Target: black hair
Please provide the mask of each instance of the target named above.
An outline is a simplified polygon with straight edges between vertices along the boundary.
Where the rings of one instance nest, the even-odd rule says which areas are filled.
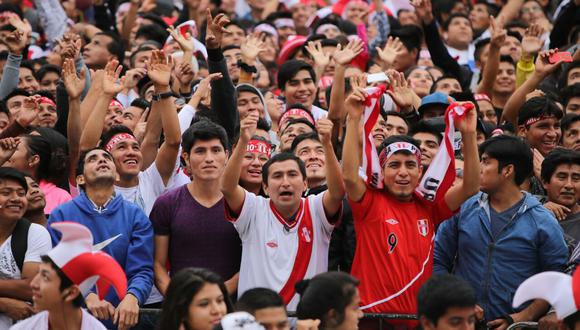
[[[43,79],[46,74],[52,72],[52,73],[56,73],[60,78],[61,74],[61,68],[55,65],[49,64],[45,64],[47,65],[44,65],[36,72],[35,77],[38,82],[39,82]]]
[[[398,37],[403,44],[410,53],[415,49],[419,50],[418,51],[417,56],[421,48],[421,44],[423,36],[422,30],[418,26],[408,24],[410,25],[404,25],[397,29],[393,29],[390,34],[393,38]]]
[[[62,270],[54,262],[48,255],[42,255],[41,260],[42,262],[50,265],[57,274],[60,279],[59,291],[62,292],[66,289],[74,285],[74,284]],[[79,292],[79,293],[72,302],[73,306],[76,308],[81,308],[84,303],[83,295]]]
[[[139,46],[131,55],[130,58],[130,63],[131,67],[135,67],[135,60],[137,55],[142,52],[155,50],[160,49],[159,47],[155,47],[152,42],[153,41],[147,41]]]
[[[46,180],[58,185],[62,180],[66,178],[69,171],[69,157],[68,142],[65,136],[54,129],[45,127],[35,127],[32,131],[36,132],[48,142],[50,146],[50,157],[49,170],[47,174]]]
[[[139,98],[134,99],[131,103],[130,106],[135,107],[137,107],[143,110],[145,110],[150,107],[150,102],[149,102],[144,98],[139,97]]]
[[[528,119],[543,116],[553,116],[560,120],[563,116],[563,111],[551,100],[546,97],[533,97],[525,102],[521,107],[518,117],[518,125],[524,125]]]
[[[410,127],[410,124],[406,117],[401,113],[397,111],[387,111],[386,113],[385,111],[383,118],[384,116],[385,121],[387,121],[389,116],[394,116],[400,118],[404,121],[408,128]]]
[[[497,16],[501,9],[501,7],[493,3],[490,3],[484,0],[480,0],[476,1],[476,4],[481,4],[485,5],[489,15],[496,17],[498,17]]]
[[[263,98],[260,94],[259,90],[252,86],[245,84],[241,84],[243,85],[238,85],[236,88],[236,98],[242,92],[248,92],[256,95],[260,97],[260,101],[263,102]]]
[[[448,31],[449,26],[453,20],[454,19],[460,17],[460,18],[464,18],[468,20],[471,27],[471,22],[466,14],[462,13],[454,13],[449,15],[448,19],[444,22],[442,26],[444,31]]]
[[[507,36],[511,36],[515,38],[520,42],[521,42],[523,37],[522,36],[519,32],[515,31],[507,31]]]
[[[435,275],[428,279],[421,287],[417,295],[418,309],[418,317],[424,316],[436,326],[440,318],[446,313],[449,308],[458,307],[475,307],[477,300],[475,292],[471,286],[464,280],[456,276],[449,274]]]
[[[433,13],[435,17],[440,24],[443,22],[443,15],[446,14],[450,14],[453,9],[455,5],[455,1],[451,0],[438,0],[440,1],[435,1],[433,4]]]
[[[558,166],[565,164],[566,165],[580,165],[580,153],[575,151],[559,147],[551,151],[544,159],[542,163],[541,170],[541,178],[544,183],[549,183]]]
[[[440,131],[438,130],[436,126],[425,120],[420,120],[412,127],[410,132],[409,135],[412,136],[418,133],[427,133],[433,135],[437,138],[438,144],[441,145],[442,140],[442,136]]]
[[[197,141],[207,141],[215,139],[219,139],[224,149],[229,150],[228,138],[225,129],[221,126],[206,118],[202,118],[190,126],[182,135],[182,150],[188,154],[191,152],[191,149]]]
[[[206,284],[213,284],[218,285],[223,295],[224,302],[227,309],[227,313],[233,312],[233,307],[226,288],[223,281],[220,276],[210,270],[199,268],[185,268],[176,273],[172,278],[167,290],[161,313],[159,317],[158,329],[169,330],[177,330],[189,313],[189,307],[193,299]]]
[[[345,316],[345,310],[351,303],[356,293],[359,282],[356,278],[344,272],[332,271],[317,275],[309,280],[302,280],[296,284],[296,290],[300,295],[300,300],[297,307],[296,316],[300,319],[316,319],[320,320],[320,329],[336,327],[343,323]],[[334,311],[336,317],[330,318],[329,311]]]
[[[440,82],[443,80],[448,79],[453,79],[457,81],[459,83],[460,87],[461,88],[462,88],[460,80],[455,76],[450,74],[446,74],[446,73],[439,78],[434,81],[432,86],[431,87],[430,92],[431,94],[435,92],[438,84]]]
[[[533,168],[533,155],[530,147],[528,143],[522,139],[517,137],[506,135],[500,135],[491,138],[483,142],[479,148],[480,155],[486,154],[490,157],[498,161],[498,174],[506,166],[511,164],[514,165],[515,180],[515,184],[519,186],[532,174]]]
[[[9,119],[11,118],[11,114],[7,106],[6,102],[5,102],[2,100],[0,100],[0,113],[3,113],[7,115]]]
[[[258,130],[262,130],[267,131],[267,132],[271,130],[271,126],[265,119],[260,117],[258,120],[257,124],[257,128]]]
[[[18,182],[24,189],[26,193],[28,190],[28,185],[25,178],[24,174],[14,168],[10,167],[6,167],[2,166],[1,168],[0,166],[0,181],[3,180],[12,180]]]
[[[118,62],[122,64],[124,60],[124,53],[125,51],[122,43],[120,39],[119,35],[114,32],[110,31],[101,31],[103,32],[99,32],[95,35],[102,35],[107,36],[111,38],[111,42],[107,43],[107,48],[108,52],[115,56],[117,58]]]
[[[304,162],[294,154],[289,152],[282,152],[271,157],[263,166],[262,169],[262,179],[263,183],[268,184],[269,167],[274,163],[283,162],[289,160],[295,161],[298,165],[300,172],[302,176],[303,180],[306,180],[307,176]]]
[[[500,63],[502,62],[506,62],[511,64],[512,66],[516,67],[516,64],[512,57],[509,55],[500,55]]]
[[[561,126],[562,135],[564,135],[567,130],[575,123],[579,121],[580,121],[580,114],[568,114],[564,116],[563,117],[560,122]]]
[[[562,99],[562,104],[564,108],[566,108],[570,100],[575,97],[579,97],[580,95],[580,83],[577,83],[563,88],[561,93]]]
[[[287,121],[284,128],[278,128],[281,129],[280,133],[283,134],[289,126],[300,123],[309,126],[313,131],[317,131],[317,130],[314,124],[307,119],[305,118],[292,118]]]
[[[229,50],[236,49],[240,50],[241,48],[240,46],[236,45],[227,45],[222,48],[222,53],[224,53]]]
[[[505,23],[504,25],[504,29],[509,30],[513,28],[517,28],[526,29],[530,26],[528,24],[521,20],[517,20],[511,20],[510,21]]]
[[[134,136],[132,130],[127,127],[123,125],[112,125],[110,129],[102,135],[101,139],[98,146],[103,149],[115,135],[123,133],[129,134],[133,136]]]
[[[312,140],[320,142],[320,139],[318,135],[315,131],[307,133],[306,133],[296,136],[292,143],[290,150],[294,154],[299,143],[306,140]]]
[[[102,148],[98,147],[94,147],[87,150],[83,150],[80,154],[77,163],[75,174],[75,176],[83,175],[84,173],[84,168],[86,160],[86,156],[91,152],[95,150],[101,150],[110,155],[112,160],[113,156],[106,150]]]
[[[39,164],[34,174],[37,181],[44,179],[48,180],[53,173],[50,172],[51,158],[51,152],[52,154],[51,146],[47,139],[39,135],[31,135],[29,134],[20,136],[21,140],[26,140],[26,145],[27,153],[32,156],[37,154],[39,157]]]
[[[474,57],[475,61],[481,61],[481,56],[485,47],[486,46],[490,44],[490,38],[483,38],[485,39],[481,39],[475,43]]]
[[[0,13],[6,12],[10,12],[14,13],[18,15],[20,19],[23,19],[23,12],[19,6],[13,4],[5,3],[4,4],[0,4]]]
[[[7,103],[9,99],[10,99],[15,96],[22,96],[29,97],[30,95],[31,94],[27,91],[23,89],[19,88],[15,88],[5,97],[4,97],[3,101]]]
[[[316,22],[312,29],[313,32],[317,30],[320,26],[327,24],[333,25],[337,27],[337,29],[343,32],[341,26],[341,19],[340,19],[336,16],[331,15],[321,19]]]
[[[312,66],[304,61],[296,60],[290,60],[283,63],[280,67],[278,74],[278,86],[283,92],[285,89],[285,84],[297,75],[299,71],[305,70],[309,72],[309,74],[313,81],[316,81],[316,75],[314,70]]]
[[[136,32],[135,39],[140,38],[144,38],[147,40],[152,40],[160,44],[164,44],[169,35],[167,31],[158,24],[148,24],[140,27]]]
[[[20,68],[26,68],[30,70],[33,76],[35,76],[36,72],[35,68],[34,70],[34,65],[32,61],[28,60],[23,60],[20,64]],[[36,80],[36,77],[35,78]]]
[[[248,34],[247,33],[248,26],[247,26],[242,22],[235,19],[232,19],[230,22],[224,25],[224,28],[228,28],[228,27],[233,25],[238,27],[239,28],[244,31],[244,34]]]
[[[568,76],[573,69],[580,68],[580,60],[576,60],[564,67],[563,68],[561,75],[560,74],[559,85],[558,83],[559,88],[563,88],[567,87],[568,83],[567,85]]]
[[[0,61],[6,61],[8,57],[9,53],[8,51],[4,50],[5,51],[0,51]]]
[[[253,315],[254,315],[257,310],[268,308],[277,307],[281,307],[285,311],[285,304],[283,300],[277,292],[267,288],[253,288],[249,290],[244,292],[239,298],[236,304],[236,311],[244,311]]]

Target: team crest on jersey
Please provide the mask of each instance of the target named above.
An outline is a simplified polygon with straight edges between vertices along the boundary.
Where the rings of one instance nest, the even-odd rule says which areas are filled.
[[[393,218],[385,220],[386,223],[393,225],[395,225],[399,223],[396,219],[391,219]]]
[[[271,248],[277,248],[278,246],[277,242],[273,241],[270,241],[266,243],[267,246]]]
[[[418,229],[419,232],[422,236],[426,237],[429,231],[429,228],[427,219],[421,219],[417,221]]]
[[[302,233],[301,233],[303,238],[305,242],[310,243],[311,241],[311,236],[309,230],[305,227],[302,228]]]

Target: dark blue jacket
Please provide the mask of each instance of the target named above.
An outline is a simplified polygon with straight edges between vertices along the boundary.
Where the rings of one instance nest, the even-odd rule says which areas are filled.
[[[437,232],[434,253],[434,273],[446,273],[453,272],[470,283],[477,293],[478,303],[484,310],[486,320],[490,321],[504,315],[516,312],[512,306],[513,296],[517,288],[524,280],[537,273],[545,271],[562,271],[567,261],[568,253],[562,230],[553,215],[538,202],[532,195],[525,193],[523,203],[511,220],[501,231],[496,241],[492,236],[488,196],[484,193],[479,193],[465,202],[457,215],[442,224]]]

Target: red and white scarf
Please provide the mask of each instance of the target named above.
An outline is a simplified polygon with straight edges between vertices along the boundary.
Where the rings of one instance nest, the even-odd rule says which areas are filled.
[[[418,194],[430,201],[435,201],[443,197],[445,193],[451,186],[455,178],[455,168],[453,144],[455,133],[455,122],[462,119],[468,111],[475,106],[471,103],[467,103],[461,104],[452,102],[445,112],[445,121],[446,125],[445,134],[441,145],[438,152],[428,168],[416,190]],[[384,91],[384,86],[366,88],[367,95],[363,119],[363,152],[362,167],[366,176],[366,182],[371,188],[380,189],[384,188],[381,164],[374,143],[372,132],[373,128],[380,114],[380,106],[379,101]]]

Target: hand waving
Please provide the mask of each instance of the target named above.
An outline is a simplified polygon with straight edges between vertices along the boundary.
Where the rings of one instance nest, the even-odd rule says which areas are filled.
[[[15,152],[20,142],[20,138],[18,137],[10,137],[8,138],[0,139],[0,164],[10,159]]]
[[[70,99],[78,99],[82,93],[85,86],[85,77],[86,73],[84,67],[80,73],[80,78],[76,73],[76,69],[73,60],[69,58],[64,60],[62,71],[62,76],[65,86],[67,92]]]
[[[107,63],[104,70],[102,87],[104,94],[113,96],[117,94],[123,90],[125,77],[122,77],[119,83],[119,78],[123,67],[119,63],[117,60],[112,60]]]
[[[228,31],[223,27],[231,21],[225,14],[218,14],[214,19],[211,14],[211,10],[208,8],[206,12],[207,21],[206,36],[206,45],[208,49],[216,49],[221,47],[222,33]]]
[[[431,0],[410,0],[411,4],[415,7],[415,10],[417,14],[423,23],[425,25],[429,25],[434,19],[432,7]]]
[[[260,36],[256,34],[251,34],[253,35],[248,36],[245,40],[241,45],[241,55],[242,61],[246,64],[251,66],[255,65],[256,59],[258,58],[259,54],[267,50],[264,40],[264,37],[260,37]]]
[[[333,57],[336,63],[344,66],[348,64],[357,56],[363,51],[363,41],[359,38],[350,41],[343,50],[341,44],[338,44],[336,50],[333,55]]]
[[[147,73],[149,77],[154,83],[158,87],[164,86],[168,86],[170,81],[171,76],[171,72],[173,65],[173,58],[170,56],[166,57],[164,51],[157,50],[152,53],[150,61],[146,63],[147,67]]]
[[[522,53],[531,57],[537,54],[542,48],[545,42],[540,38],[543,33],[543,29],[538,23],[533,23],[525,32],[524,36],[522,40]]]
[[[386,92],[401,109],[403,111],[407,111],[412,110],[412,107],[420,103],[420,99],[418,95],[408,86],[408,83],[403,74],[395,70],[389,70],[388,75],[391,84],[392,90],[387,90]]]
[[[170,34],[173,39],[178,43],[181,49],[184,53],[189,52],[193,53],[194,49],[194,47],[191,34],[187,31],[185,36],[184,36],[172,26],[170,26],[167,30]]]
[[[316,66],[322,69],[326,68],[330,62],[330,55],[325,53],[322,48],[320,41],[313,42],[311,41],[306,45],[306,49],[313,59],[315,63]]]
[[[386,44],[384,48],[382,49],[378,47],[376,49],[380,59],[384,62],[386,66],[390,68],[394,63],[396,58],[404,55],[405,48],[403,44],[398,37],[395,38],[389,37]]]
[[[28,97],[24,99],[22,109],[17,113],[15,121],[22,127],[28,127],[37,118],[39,110],[39,102],[40,96],[36,95],[34,96]]]

